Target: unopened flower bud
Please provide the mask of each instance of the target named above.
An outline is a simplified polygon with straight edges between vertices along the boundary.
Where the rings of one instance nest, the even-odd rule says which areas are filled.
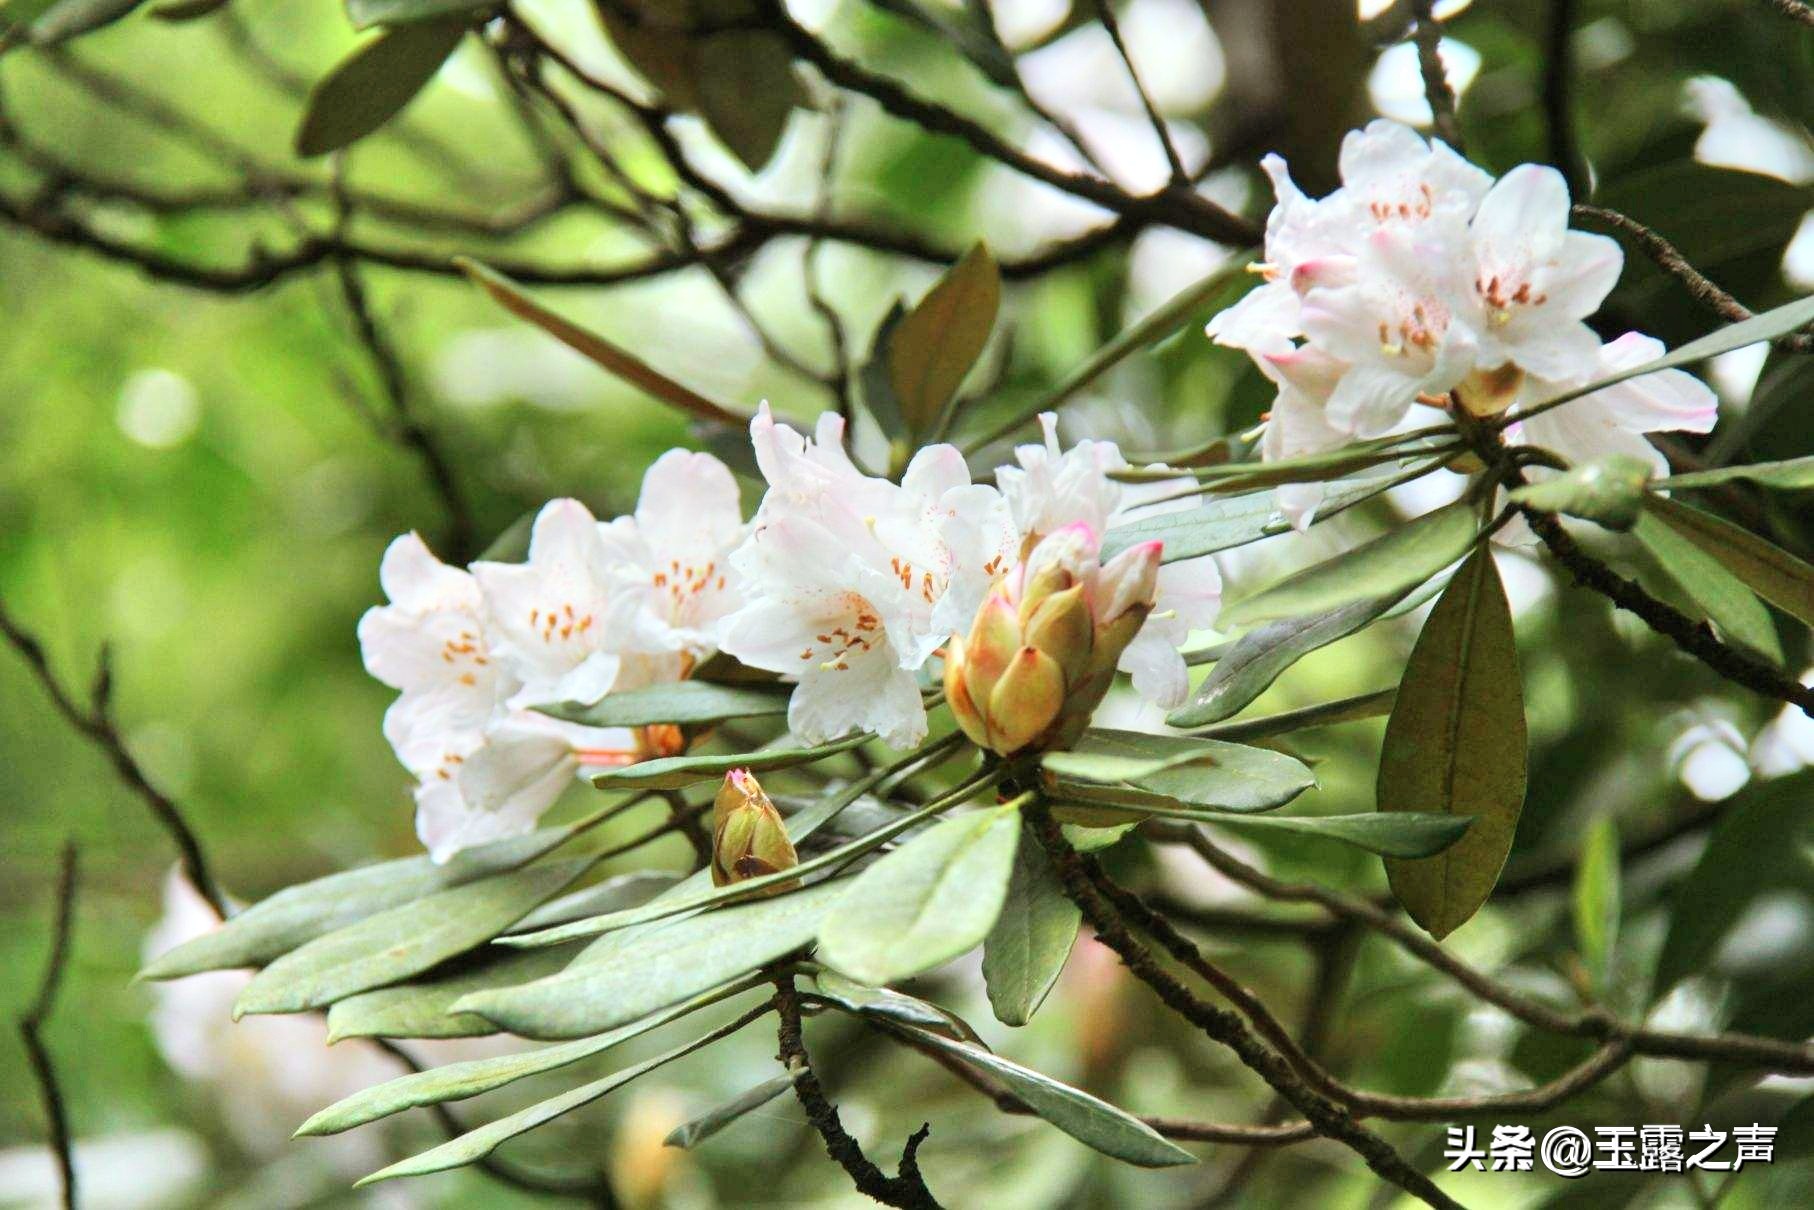
[[[798,864],[797,853],[788,837],[782,819],[756,779],[746,768],[730,770],[714,802],[711,871],[714,885],[722,886],[786,870]],[[778,884],[755,893],[765,895],[798,888],[798,881]]]

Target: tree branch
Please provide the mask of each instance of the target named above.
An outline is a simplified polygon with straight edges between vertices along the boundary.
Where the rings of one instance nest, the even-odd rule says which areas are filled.
[[[1564,175],[1571,198],[1587,197],[1590,183],[1586,162],[1581,153],[1573,116],[1572,99],[1573,75],[1573,38],[1577,0],[1551,0],[1546,53],[1543,98],[1547,127],[1550,162]]]
[[[1441,38],[1441,24],[1433,15],[1433,0],[1410,0],[1415,20],[1413,34],[1427,101],[1432,111],[1435,130],[1438,136],[1458,152],[1463,150],[1462,137],[1456,113],[1456,96],[1448,81],[1439,53]]]
[[[77,1206],[77,1180],[67,1110],[51,1056],[41,1037],[41,1029],[51,1016],[68,962],[73,928],[78,872],[77,850],[72,840],[63,847],[57,885],[50,947],[37,993],[26,1011],[17,1019],[17,1026],[39,1089],[47,1122],[48,1141],[59,1167],[63,1207],[72,1210]]]

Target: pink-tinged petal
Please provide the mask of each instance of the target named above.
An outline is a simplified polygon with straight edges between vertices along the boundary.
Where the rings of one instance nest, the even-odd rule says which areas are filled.
[[[1430,158],[1424,170],[1425,177],[1439,198],[1460,209],[1464,217],[1472,214],[1495,182],[1489,173],[1468,161],[1447,144],[1433,137],[1430,141]]]
[[[1594,375],[1599,344],[1598,336],[1582,322],[1572,322],[1564,324],[1522,325],[1523,339],[1501,346],[1513,362],[1529,374],[1551,381],[1579,381]]]
[[[1163,542],[1149,541],[1122,551],[1102,566],[1098,574],[1094,606],[1095,620],[1100,624],[1113,621],[1133,607],[1153,605],[1161,570]]]
[[[440,562],[417,533],[412,532],[397,537],[386,548],[380,564],[380,583],[390,603],[412,611],[459,607],[474,608],[478,602],[478,591],[469,574]]]
[[[823,620],[788,601],[774,598],[763,598],[749,602],[725,620],[722,639],[723,650],[746,665],[793,676],[802,676],[827,657],[816,637]]]
[[[1587,396],[1520,422],[1521,438],[1525,443],[1557,452],[1572,463],[1579,464],[1616,454],[1640,458],[1650,464],[1658,475],[1668,474],[1668,465],[1663,456],[1640,435],[1623,428],[1597,396]]]
[[[597,522],[590,510],[577,500],[562,498],[548,501],[539,512],[532,530],[529,558],[530,564],[557,565],[585,568],[595,566],[600,552]]]
[[[1429,154],[1429,144],[1408,126],[1379,117],[1360,130],[1351,131],[1343,138],[1338,157],[1338,170],[1345,185],[1352,187],[1383,178],[1414,176],[1422,168]]]
[[[1348,365],[1313,346],[1308,345],[1265,357],[1259,367],[1269,378],[1287,385],[1304,397],[1319,404],[1329,396],[1348,369]]]
[[[1547,267],[1539,276],[1537,285],[1546,300],[1541,309],[1572,319],[1583,319],[1593,314],[1616,285],[1623,269],[1624,254],[1617,242],[1603,235],[1571,231],[1566,234],[1555,265]]]
[[[1291,348],[1293,337],[1301,333],[1300,300],[1287,282],[1277,281],[1260,285],[1211,318],[1206,328],[1207,335],[1218,344],[1262,354],[1282,351]]]
[[[1603,404],[1613,423],[1632,432],[1668,431],[1709,432],[1718,419],[1718,398],[1704,382],[1684,371],[1671,369],[1642,375],[1597,392],[1592,397]],[[1598,374],[1603,375],[1639,366],[1663,357],[1665,349],[1661,341],[1632,331],[1601,347]],[[1555,410],[1566,411],[1573,403]]]
[[[1421,386],[1419,380],[1391,368],[1377,365],[1355,365],[1344,375],[1331,395],[1325,409],[1329,423],[1336,429],[1356,437],[1371,439],[1389,432],[1402,420],[1413,404]]]
[[[1286,520],[1299,533],[1305,532],[1314,521],[1326,495],[1326,486],[1321,483],[1282,484],[1274,490],[1274,499]]]
[[[853,660],[840,669],[816,671],[807,675],[789,700],[789,730],[802,743],[819,744],[859,730],[874,730],[891,748],[906,749],[918,744],[927,734],[927,721],[915,675],[878,656]]]
[[[1566,182],[1557,169],[1526,163],[1509,171],[1489,190],[1476,213],[1471,228],[1482,265],[1533,264],[1550,259],[1561,252],[1569,215],[1569,198]]]
[[[716,552],[736,539],[743,527],[739,489],[733,476],[721,461],[709,454],[676,449],[667,451],[651,465],[644,477],[635,516],[638,529],[657,555],[676,552]]]
[[[1183,704],[1188,694],[1188,669],[1181,654],[1169,639],[1149,622],[1123,651],[1117,665],[1120,670],[1130,674],[1135,691],[1145,700],[1164,709],[1172,709]]]
[[[1156,611],[1173,615],[1187,631],[1212,627],[1220,608],[1222,593],[1222,578],[1214,556],[1203,556],[1167,564],[1159,568],[1154,593]]]
[[[916,452],[902,477],[901,484],[909,493],[928,501],[936,501],[947,492],[971,484],[969,469],[962,455],[954,445],[938,444],[924,447]]]
[[[1097,565],[1101,534],[1087,522],[1077,522],[1057,528],[1041,540],[1026,557],[1023,583],[1030,584],[1051,569],[1061,569],[1073,583],[1081,579]]]

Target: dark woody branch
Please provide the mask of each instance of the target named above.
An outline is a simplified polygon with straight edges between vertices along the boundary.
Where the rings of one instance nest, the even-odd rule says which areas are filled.
[[[78,856],[73,841],[63,847],[56,893],[50,946],[40,984],[31,1003],[16,1022],[42,1100],[47,1121],[48,1141],[57,1162],[61,1187],[61,1205],[70,1210],[77,1206],[77,1178],[67,1109],[51,1055],[42,1039],[42,1029],[52,1014],[69,959],[78,872]]]

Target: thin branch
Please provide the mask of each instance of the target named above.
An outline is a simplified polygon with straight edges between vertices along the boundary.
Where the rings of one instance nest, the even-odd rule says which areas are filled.
[[[1587,197],[1590,182],[1586,162],[1580,149],[1572,106],[1574,65],[1572,49],[1577,0],[1551,0],[1546,53],[1543,101],[1547,126],[1550,162],[1564,175],[1571,198]]]
[[[1800,0],[1766,0],[1770,5],[1783,15],[1804,25],[1814,27],[1814,7]]]
[[[213,877],[199,841],[176,803],[154,786],[130,752],[112,715],[112,679],[108,649],[102,647],[86,705],[77,702],[52,671],[47,655],[39,641],[16,623],[0,600],[0,634],[25,661],[59,713],[73,729],[105,752],[121,780],[142,800],[176,845],[185,877],[222,920],[229,914],[228,902]]]
[[[1575,218],[1603,224],[1632,239],[1641,251],[1661,269],[1679,280],[1697,302],[1728,322],[1739,322],[1752,317],[1755,313],[1695,268],[1669,240],[1646,225],[1620,212],[1593,205],[1577,204],[1571,210]],[[1784,336],[1774,342],[1778,348],[1797,353],[1814,352],[1814,334],[1803,332]]]
[[[61,1185],[61,1204],[68,1210],[74,1210],[77,1203],[77,1180],[67,1110],[53,1061],[40,1033],[50,1017],[67,967],[72,937],[78,874],[78,852],[72,840],[63,847],[57,884],[50,947],[37,993],[26,1011],[17,1019],[17,1026],[42,1098],[47,1123],[48,1141],[57,1162]]]
[[[388,435],[419,461],[447,516],[446,556],[450,563],[464,565],[478,552],[476,522],[450,461],[437,436],[416,416],[401,358],[374,316],[359,268],[344,257],[333,262],[341,293],[356,333],[378,375],[391,412],[391,422],[384,427]]]
[[[1433,15],[1433,0],[1410,0],[1415,20],[1413,34],[1427,101],[1432,111],[1435,130],[1440,138],[1459,152],[1463,148],[1461,132],[1456,114],[1456,96],[1446,76],[1439,52],[1442,36],[1440,23]]]
[[[1137,941],[1098,889],[1101,868],[1090,856],[1077,853],[1063,837],[1062,831],[1042,802],[1027,811],[1035,835],[1053,861],[1069,897],[1076,902],[1102,942],[1115,951],[1132,973],[1159,995],[1164,1004],[1235,1053],[1239,1060],[1300,1111],[1319,1134],[1341,1142],[1357,1153],[1378,1176],[1434,1206],[1457,1210],[1461,1206],[1400,1156],[1387,1142],[1357,1122],[1344,1108],[1307,1086],[1286,1061],[1259,1042],[1238,1016],[1198,998],[1158,963],[1152,954]]]
[[[1124,66],[1156,138],[1161,145],[1169,166],[1172,184],[1188,186],[1191,179],[1163,118],[1142,80],[1123,38],[1112,0],[1096,0],[1095,6],[1099,18]]]
[[[791,974],[777,976],[774,1002],[779,1020],[778,1031],[779,1060],[795,1077],[794,1088],[798,1099],[815,1129],[822,1137],[829,1155],[850,1175],[858,1190],[876,1201],[905,1210],[939,1210],[940,1205],[928,1189],[916,1163],[917,1150],[929,1134],[930,1125],[923,1125],[906,1142],[897,1176],[890,1177],[865,1156],[858,1141],[845,1130],[836,1106],[829,1101],[813,1070],[803,1040],[800,1001]]]

